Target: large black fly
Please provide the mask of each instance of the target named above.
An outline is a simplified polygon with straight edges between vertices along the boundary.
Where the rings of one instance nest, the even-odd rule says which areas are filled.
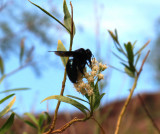
[[[84,73],[84,69],[86,64],[91,67],[91,62],[92,52],[88,49],[84,50],[86,49],[81,48],[79,49],[78,49],[74,51],[54,51],[56,55],[63,57],[71,57],[73,58],[69,58],[68,63],[67,61],[66,68],[67,74],[69,78],[72,83],[76,83],[78,81],[79,75],[83,75]]]

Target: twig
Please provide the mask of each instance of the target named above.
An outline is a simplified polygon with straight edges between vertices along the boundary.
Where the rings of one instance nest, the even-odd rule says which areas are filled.
[[[138,74],[139,76],[141,72],[145,62],[150,52],[150,50],[149,50],[146,55],[143,61],[139,71]]]
[[[62,127],[59,129],[52,131],[51,134],[56,133],[62,133],[63,132],[74,123],[78,122],[82,122],[86,120],[82,119],[79,119],[75,117],[75,118],[71,120],[71,121],[67,123]]]
[[[160,130],[155,122],[152,117],[147,108],[147,107],[144,102],[141,96],[140,95],[139,93],[138,96],[138,97],[147,115],[150,120],[155,128],[159,134],[160,134]]]
[[[135,77],[134,83],[132,87],[129,95],[126,101],[125,100],[125,104],[123,106],[119,116],[118,119],[115,132],[114,134],[118,134],[119,130],[119,129],[121,122],[123,116],[130,101],[134,91],[137,85],[137,83],[138,79],[143,67],[146,60],[148,56],[150,51],[148,51],[144,59],[143,60],[140,70],[138,71],[136,76]]]
[[[57,118],[59,108],[61,101],[58,101],[55,111],[55,113],[53,121],[50,128],[47,132],[43,133],[46,134],[52,133],[55,131],[53,131],[55,127],[55,125]],[[73,50],[72,49],[73,39],[73,9],[72,4],[70,1],[71,9],[71,25],[70,40],[70,46],[69,51]],[[66,77],[67,74],[66,69],[65,67],[64,77],[62,82],[62,86],[60,95],[64,96],[63,95],[65,87]],[[67,129],[70,125],[67,127],[66,127]],[[58,131],[59,130],[54,130],[57,131]],[[59,132],[55,132],[57,133]]]

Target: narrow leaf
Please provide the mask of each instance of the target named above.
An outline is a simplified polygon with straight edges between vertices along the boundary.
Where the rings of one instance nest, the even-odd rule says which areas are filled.
[[[67,28],[68,30],[69,28],[69,34],[71,31],[71,16],[68,9],[66,2],[66,0],[63,1],[63,5],[64,19],[64,24]],[[75,35],[75,26],[73,23],[73,35]]]
[[[136,56],[137,54],[141,53],[141,52],[150,42],[150,40],[146,42],[134,55]]]
[[[27,115],[38,127],[38,122],[34,115],[30,113],[25,113],[25,115]]]
[[[117,53],[112,52],[114,56],[115,56],[119,59],[124,62],[128,62],[126,61],[121,58],[121,57],[116,54]]]
[[[66,51],[66,49],[62,42],[60,41],[62,40],[58,40],[57,51]],[[61,57],[62,62],[65,67],[66,67],[67,61],[68,61],[68,57]]]
[[[41,128],[44,122],[47,118],[47,116],[46,115],[42,113],[43,114],[40,114],[38,121],[39,128],[40,126]]]
[[[16,94],[11,94],[9,95],[4,98],[0,100],[0,104],[1,104],[6,100],[10,98]]]
[[[0,92],[1,93],[11,92],[16,91],[25,90],[29,90],[31,88],[17,88],[15,89],[11,89]]]
[[[55,17],[53,16],[48,12],[44,9],[34,3],[29,0],[28,0],[29,2],[37,7],[45,13],[56,21],[61,25],[69,32],[71,31],[62,23]]]
[[[127,52],[129,64],[131,66],[133,66],[134,62],[134,58],[132,45],[129,41],[127,44],[124,44]]]
[[[4,66],[2,57],[0,55],[0,69],[2,76],[4,73]]]
[[[67,95],[68,97],[80,100],[81,101],[83,101],[89,104],[89,102],[85,100],[75,96],[69,95]]]
[[[97,96],[96,101],[95,101],[93,109],[95,110],[96,109],[99,107],[101,100],[105,94],[105,93],[100,94],[102,95]]]
[[[5,134],[11,127],[14,121],[14,116],[15,114],[13,112],[5,123],[0,129],[0,134]]]
[[[21,41],[20,48],[20,63],[22,63],[22,61],[24,53],[24,40],[26,39],[22,39]]]
[[[141,55],[141,53],[139,53],[136,59],[135,66],[135,68]]]
[[[80,103],[70,98],[64,96],[58,95],[53,95],[55,96],[50,96],[41,101],[42,102],[47,101],[45,100],[55,99],[66,103],[70,104],[74,106],[84,113],[86,115],[87,114],[85,110],[88,110],[89,112],[89,109]]]
[[[128,67],[124,67],[126,68],[124,69],[127,74],[131,77],[135,77],[135,73],[131,71]]]
[[[27,120],[23,121],[30,126],[36,129],[37,129],[37,126],[31,122]]]
[[[7,75],[3,75],[0,79],[0,85],[4,79],[6,76]]]
[[[132,47],[134,50],[135,45],[137,42],[137,40],[133,43]]]
[[[0,112],[0,117],[1,117],[7,113],[11,108],[15,102],[16,98],[16,95],[11,102]]]

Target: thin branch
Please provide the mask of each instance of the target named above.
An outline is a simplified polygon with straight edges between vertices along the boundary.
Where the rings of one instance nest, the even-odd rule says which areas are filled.
[[[150,120],[155,128],[159,134],[160,134],[160,130],[155,122],[152,117],[149,111],[148,110],[146,105],[145,104],[145,103],[139,93],[138,96],[138,97],[147,115]]]
[[[71,120],[71,121],[67,123],[59,129],[52,131],[51,134],[56,133],[62,133],[63,132],[68,128],[74,123],[78,122],[82,122],[86,120],[82,119],[79,119],[75,117],[75,118]]]
[[[53,121],[49,130],[43,134],[47,134],[55,132],[53,131],[55,127],[55,125],[57,118],[59,108],[61,101],[58,101],[55,111],[55,113]],[[70,46],[69,51],[73,50],[72,49],[73,39],[73,7],[71,2],[70,1],[71,9],[71,25],[70,40]],[[62,82],[62,86],[60,95],[64,96],[63,95],[65,87],[66,78],[67,74],[66,69],[65,67],[64,77]],[[65,128],[68,128],[72,123],[70,124],[69,122],[70,125]],[[75,121],[73,121],[74,124]],[[56,133],[58,133],[57,131]]]
[[[146,55],[144,59],[143,60],[142,64],[138,73],[139,76],[141,72],[145,62],[150,52],[150,50],[149,50]]]
[[[129,95],[126,101],[125,100],[125,104],[123,106],[119,116],[118,119],[115,132],[114,134],[118,134],[119,130],[119,129],[121,122],[123,116],[130,101],[133,94],[135,87],[136,89],[138,78],[138,76],[136,76],[134,82],[134,83],[131,90]]]
[[[118,119],[115,132],[114,134],[118,134],[121,122],[123,116],[130,101],[132,97],[134,91],[137,85],[137,83],[138,79],[143,67],[146,60],[148,56],[150,51],[148,51],[143,61],[140,69],[138,73],[137,71],[137,75],[135,77],[134,83],[132,87],[129,95],[126,101],[125,100],[125,104],[123,106],[119,116]]]

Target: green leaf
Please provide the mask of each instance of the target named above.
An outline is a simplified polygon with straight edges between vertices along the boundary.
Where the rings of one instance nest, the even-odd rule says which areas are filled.
[[[46,114],[42,113],[43,114],[40,114],[38,121],[39,127],[43,127],[42,126],[44,122],[47,118]]]
[[[0,134],[5,134],[11,127],[14,121],[14,115],[16,114],[12,113],[9,118],[5,123],[0,129]]]
[[[97,98],[99,98],[100,95],[100,93],[99,93],[99,88],[98,88],[98,79],[95,85],[95,86],[93,86],[93,91],[94,93],[92,98],[90,98],[90,103],[92,103],[92,107],[94,109],[94,105],[95,105]],[[91,101],[93,101],[91,102]]]
[[[129,41],[128,43],[123,45],[125,46],[127,53],[127,55],[130,67],[131,66],[133,66],[134,60],[133,50],[132,45]]]
[[[11,108],[15,102],[16,98],[16,95],[11,102],[0,112],[0,118],[8,112]]]
[[[68,28],[70,32],[68,33],[71,33],[71,16],[68,9],[66,2],[66,0],[63,1],[63,5],[64,19],[64,23],[65,27],[67,27],[67,30]],[[74,22],[73,24],[73,35],[75,35],[75,30],[76,32]]]
[[[1,93],[3,93],[15,91],[25,90],[29,90],[31,88],[17,88],[15,89],[11,89],[0,92]]]
[[[21,41],[20,48],[20,63],[22,63],[22,61],[24,53],[24,40],[26,39],[22,39]]]
[[[139,53],[136,59],[135,66],[135,68],[137,64],[141,55],[141,53]]]
[[[47,101],[45,100],[55,99],[66,103],[70,104],[74,106],[84,113],[86,116],[87,114],[85,110],[89,110],[88,111],[90,110],[82,104],[70,98],[64,96],[58,95],[53,95],[55,96],[50,96],[41,101],[42,102]]]
[[[58,51],[66,51],[66,49],[62,42],[60,41],[62,40],[58,40],[57,52]],[[68,60],[68,57],[61,57],[62,62],[64,66],[65,68]]]
[[[31,122],[27,120],[23,121],[30,126],[36,129],[37,129],[37,126]]]
[[[3,75],[0,79],[0,85],[4,79],[6,76],[7,75]]]
[[[1,100],[0,99],[0,104],[1,104],[6,100],[15,95],[16,94],[11,94],[7,96]]]
[[[89,102],[85,100],[75,96],[69,95],[67,95],[68,97],[80,100],[81,101],[83,101],[89,104]]]
[[[132,47],[134,50],[135,45],[137,42],[137,40],[133,43]]]
[[[2,57],[0,55],[0,69],[2,76],[4,73],[4,66]]]
[[[29,113],[25,113],[25,115],[26,115],[38,126],[39,126],[38,123],[38,121],[33,114]]]
[[[121,61],[126,62],[128,61],[123,60],[121,57],[116,54],[117,53],[112,52],[114,56],[121,60]]]
[[[99,107],[101,100],[105,94],[105,93],[100,94],[102,95],[97,96],[96,101],[95,101],[93,109],[95,110],[96,109]]]
[[[56,21],[61,25],[69,32],[71,31],[62,23],[55,17],[53,16],[48,12],[44,9],[34,3],[29,0],[28,0],[29,2],[37,7],[45,13]]]
[[[135,77],[135,73],[132,71],[131,71],[129,67],[125,67],[125,69],[124,69],[127,74],[131,77]]]

